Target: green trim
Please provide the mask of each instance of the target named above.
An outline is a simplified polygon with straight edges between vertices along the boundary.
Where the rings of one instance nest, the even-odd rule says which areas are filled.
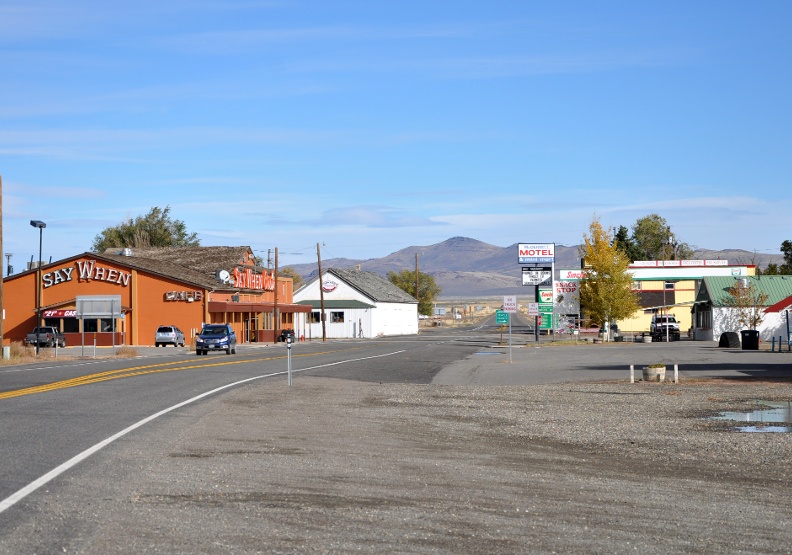
[[[360,309],[375,308],[375,305],[368,304],[357,300],[325,300],[324,305],[325,309]],[[304,300],[294,304],[309,306],[317,310],[321,308],[321,300],[317,299],[318,300]]]

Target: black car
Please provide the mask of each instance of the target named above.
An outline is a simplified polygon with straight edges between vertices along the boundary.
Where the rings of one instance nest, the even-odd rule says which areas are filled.
[[[293,343],[295,340],[295,333],[293,329],[283,329],[277,339],[277,341],[282,342],[286,342],[289,338]]]
[[[206,355],[209,351],[218,350],[224,350],[228,355],[236,353],[237,338],[231,326],[227,324],[210,324],[204,326],[201,332],[196,339],[196,355]]]

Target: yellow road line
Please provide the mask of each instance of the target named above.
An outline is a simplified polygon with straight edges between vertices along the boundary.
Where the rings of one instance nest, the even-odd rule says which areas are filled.
[[[0,392],[0,400],[62,389],[117,379],[160,373],[239,364],[261,361],[285,359],[288,355],[281,355],[270,357],[240,360],[236,359],[220,362],[194,363],[185,365],[183,360],[138,366],[130,368],[109,371],[86,375],[42,385],[4,392]],[[336,351],[326,351],[322,352],[297,354],[292,357],[311,357],[331,353]]]

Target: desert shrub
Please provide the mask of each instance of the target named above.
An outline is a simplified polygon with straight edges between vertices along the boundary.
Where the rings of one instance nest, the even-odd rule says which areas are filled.
[[[138,352],[135,348],[128,346],[122,346],[117,348],[116,347],[115,356],[123,358],[133,358],[138,356]]]

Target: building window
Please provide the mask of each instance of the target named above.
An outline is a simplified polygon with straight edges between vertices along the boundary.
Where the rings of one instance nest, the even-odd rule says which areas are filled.
[[[320,323],[321,321],[320,316],[320,312],[318,311],[312,311],[310,315],[309,323]]]
[[[343,323],[344,321],[344,312],[340,311],[338,312],[331,312],[330,315],[331,319],[330,317],[332,323]]]

